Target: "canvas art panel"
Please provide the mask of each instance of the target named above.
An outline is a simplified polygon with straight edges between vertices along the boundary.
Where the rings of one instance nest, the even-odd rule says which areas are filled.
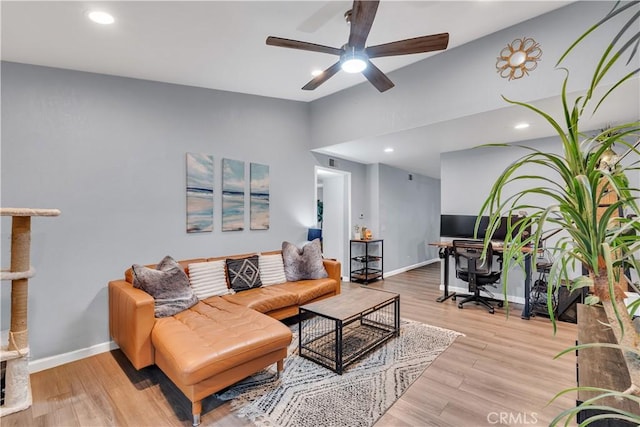
[[[186,153],[186,176],[187,174],[186,193],[187,229],[187,233],[205,232],[209,232],[213,231],[213,191],[214,176],[213,173],[213,156],[205,154],[195,153]]]
[[[245,168],[243,161],[223,159],[222,164],[222,231],[240,231],[244,229],[244,196],[245,180],[244,176]]]
[[[255,163],[250,163],[250,230],[265,230],[269,229],[270,218],[269,211],[269,182],[269,166]]]

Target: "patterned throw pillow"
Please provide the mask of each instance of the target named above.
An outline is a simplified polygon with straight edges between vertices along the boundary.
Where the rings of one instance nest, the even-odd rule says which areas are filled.
[[[263,287],[266,286],[283,283],[287,281],[285,276],[283,259],[281,254],[261,255],[259,257],[259,272]]]
[[[131,267],[134,275],[133,286],[141,289],[150,294],[155,299],[155,307],[154,309],[155,317],[166,317],[171,316],[189,308],[198,303],[198,299],[190,287],[189,280],[182,267],[170,256],[166,256],[157,266],[155,269],[136,264]]]
[[[282,247],[282,252],[284,263],[285,276],[288,281],[295,281],[307,279],[316,279],[329,277],[324,267],[320,239],[316,239],[298,249],[294,244],[287,242],[283,242]]]
[[[189,279],[192,288],[198,299],[202,300],[212,296],[224,295],[230,293],[227,284],[225,272],[225,260],[217,260],[217,261],[193,263],[189,265]]]
[[[227,273],[229,282],[232,289],[237,292],[259,287],[262,285],[259,270],[258,254],[249,257],[237,259],[226,259]]]

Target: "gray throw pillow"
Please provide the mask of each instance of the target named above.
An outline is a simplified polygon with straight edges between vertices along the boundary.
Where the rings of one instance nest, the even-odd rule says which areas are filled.
[[[155,299],[155,308],[154,312],[156,318],[171,316],[191,307],[197,304],[198,300],[191,287],[187,276],[182,267],[170,256],[166,256],[157,266],[155,269],[136,264],[132,265],[133,277],[133,286],[141,289],[150,294]]]
[[[295,281],[307,279],[316,279],[329,277],[324,267],[320,239],[316,239],[300,248],[289,242],[283,242],[282,247],[282,252],[284,264],[285,276],[288,281]]]
[[[262,284],[259,272],[259,259],[257,254],[249,257],[237,259],[226,259],[227,273],[230,285],[234,291],[238,292],[262,286]]]

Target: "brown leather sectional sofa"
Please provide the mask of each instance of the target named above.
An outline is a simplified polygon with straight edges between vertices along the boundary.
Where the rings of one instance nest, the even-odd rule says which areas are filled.
[[[155,364],[177,385],[192,403],[193,425],[199,425],[202,399],[263,369],[273,363],[277,363],[278,372],[282,371],[283,365],[292,336],[289,328],[276,319],[283,319],[297,315],[299,306],[339,294],[341,283],[339,262],[332,260],[323,260],[328,278],[285,283],[252,289],[229,295],[211,297],[200,301],[189,309],[170,317],[154,318],[154,298],[142,290],[132,287],[133,280],[131,268],[125,272],[125,278],[109,282],[109,325],[111,337],[137,370]],[[178,261],[188,274],[188,265],[192,263],[244,257],[252,253],[228,257],[204,258]]]

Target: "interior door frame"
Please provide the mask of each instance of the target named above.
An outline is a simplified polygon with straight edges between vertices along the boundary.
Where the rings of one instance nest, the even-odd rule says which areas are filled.
[[[341,232],[336,234],[341,236],[342,242],[342,255],[338,258],[342,265],[342,269],[341,274],[343,279],[348,276],[349,260],[349,240],[351,236],[351,172],[316,165],[314,173],[315,180],[314,191],[314,212],[316,212],[316,206],[318,198],[318,176],[321,174],[327,174],[342,178],[342,186],[344,190],[342,197],[342,211],[340,215],[341,221]],[[325,231],[323,226],[323,239],[327,238],[332,239],[332,234],[325,235]],[[323,189],[323,200],[325,200],[326,194]],[[325,204],[325,213],[326,211],[326,202]]]

